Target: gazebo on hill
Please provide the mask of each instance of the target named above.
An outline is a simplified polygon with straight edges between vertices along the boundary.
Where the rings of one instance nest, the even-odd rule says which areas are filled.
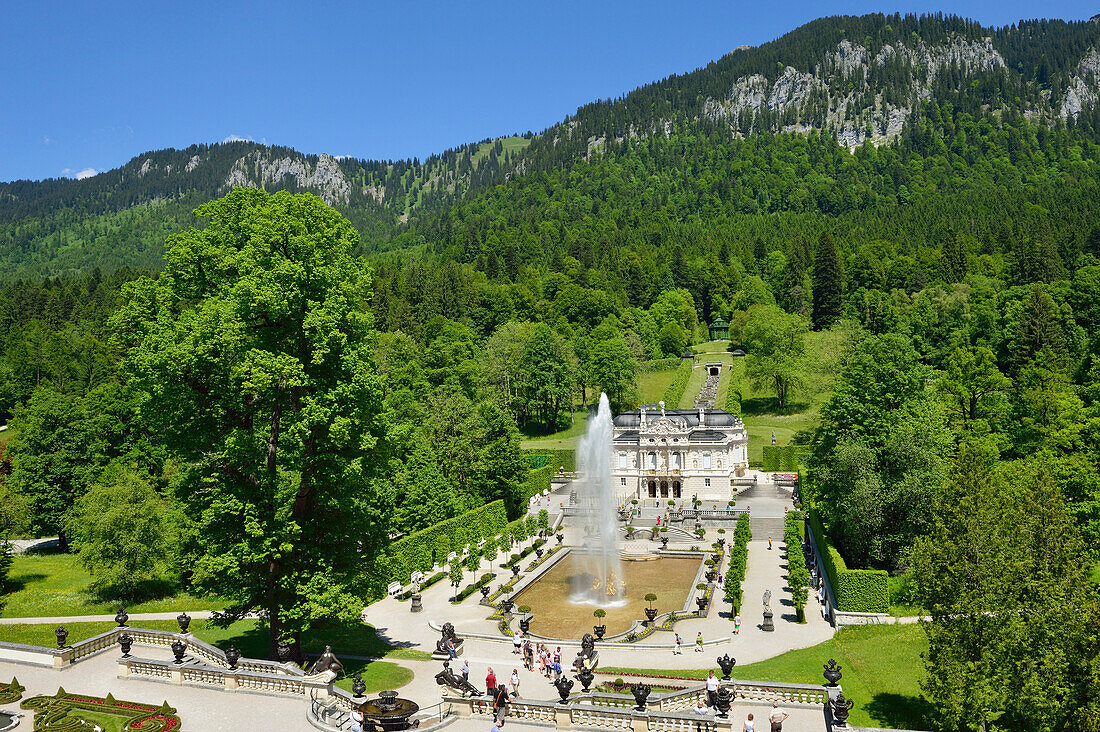
[[[729,340],[729,323],[719,316],[709,325],[709,330],[710,340],[714,341],[719,340]]]

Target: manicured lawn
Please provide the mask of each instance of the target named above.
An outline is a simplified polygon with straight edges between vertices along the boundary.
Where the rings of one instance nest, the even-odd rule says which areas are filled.
[[[932,707],[921,695],[919,683],[924,674],[921,653],[928,647],[923,630],[917,625],[875,626],[844,628],[832,639],[813,647],[788,652],[761,662],[735,667],[733,675],[737,679],[768,682],[823,684],[822,665],[832,657],[842,668],[841,685],[846,696],[856,701],[849,720],[855,726],[876,726],[901,729],[931,729],[934,722]],[[709,670],[683,671],[605,667],[601,670],[608,674],[646,673],[704,679]]]
[[[357,672],[361,672],[363,680],[366,685],[366,695],[389,689],[397,689],[407,684],[413,679],[414,673],[409,669],[387,661],[358,661],[350,660],[341,662],[345,665],[345,673],[335,681],[335,685],[348,691],[352,690],[352,676]]]
[[[372,626],[365,624],[350,625],[331,625],[313,629],[303,635],[303,648],[307,656],[317,656],[330,644],[338,658],[342,654],[420,660],[430,660],[430,654],[424,651],[395,647],[380,639]],[[233,645],[238,647],[246,657],[266,658],[268,654],[267,632],[258,619],[243,619],[221,629],[204,620],[193,620],[189,629],[197,638],[222,648]],[[18,624],[14,625],[0,625],[0,641],[55,647],[55,624]],[[117,626],[113,621],[72,623],[65,626],[69,632],[68,643],[72,644]],[[135,627],[178,632],[178,624],[173,620],[131,621]]]
[[[578,438],[586,433],[588,414],[578,405],[574,414],[574,423],[562,430],[545,436],[533,436],[521,441],[521,449],[575,449]]]
[[[676,372],[675,368],[670,370],[640,373],[638,379],[639,404],[656,403],[664,398],[664,394]]]
[[[14,557],[3,599],[3,606],[0,617],[32,617],[101,614],[114,614],[120,604],[126,604],[129,612],[162,612],[188,610],[219,609],[222,604],[218,598],[205,598],[170,589],[154,599],[131,605],[112,598],[102,598],[91,590],[92,577],[80,563],[76,555],[57,552],[19,554]]]

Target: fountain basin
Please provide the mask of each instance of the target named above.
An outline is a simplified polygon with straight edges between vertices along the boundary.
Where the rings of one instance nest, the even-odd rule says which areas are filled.
[[[384,730],[405,730],[410,728],[409,718],[420,710],[418,704],[408,699],[399,698],[396,691],[382,691],[377,699],[370,700],[361,705],[365,718],[373,722]]]

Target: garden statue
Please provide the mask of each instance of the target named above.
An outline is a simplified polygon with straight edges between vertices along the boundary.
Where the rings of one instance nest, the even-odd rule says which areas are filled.
[[[731,707],[733,697],[733,693],[728,686],[720,686],[716,698],[716,706],[719,713],[717,716],[724,719],[728,717],[728,713]]]
[[[366,689],[366,685],[362,678],[361,672],[357,672],[353,677],[352,690],[353,695],[358,698],[364,696]]]
[[[312,675],[331,670],[336,674],[344,672],[344,668],[332,652],[331,646],[326,645],[324,651],[310,669],[309,674]]]
[[[129,617],[125,610],[124,606],[120,606],[116,615],[115,620],[119,627],[125,626],[127,622]]]
[[[833,727],[838,728],[843,728],[847,727],[847,720],[851,709],[854,705],[853,700],[845,698],[842,692],[832,702]]]
[[[462,695],[477,696],[483,694],[467,680],[455,674],[451,668],[449,660],[444,660],[442,671],[435,675],[435,679],[438,685],[447,687],[457,692]]]
[[[230,645],[225,651],[225,656],[230,670],[235,670],[237,662],[241,659],[241,652],[237,647]]]
[[[732,670],[736,663],[735,659],[730,657],[728,653],[717,658],[717,662],[723,673],[723,680],[729,681]]]
[[[841,667],[836,663],[835,659],[829,659],[828,663],[824,665],[824,671],[823,675],[829,686],[836,686],[841,678]]]
[[[773,614],[770,608],[771,590],[765,590],[763,601],[764,610],[763,615],[763,622],[761,628],[763,631],[770,632],[774,631]]]
[[[521,631],[525,634],[529,633],[530,627],[530,623],[533,617],[529,612],[519,619],[519,627]]]
[[[452,623],[446,622],[442,627],[440,640],[436,644],[436,653],[449,656],[448,645],[448,641],[452,642],[452,647],[457,651],[463,640],[456,636]]]
[[[186,651],[187,645],[183,640],[176,638],[171,645],[171,649],[175,658],[174,663],[177,664],[182,664],[184,655]]]
[[[648,697],[651,691],[651,687],[643,683],[637,683],[630,688],[637,704],[636,711],[643,712],[645,711],[647,697]]]
[[[575,682],[562,674],[554,683],[561,699],[560,703],[564,704],[568,703],[568,699]]]
[[[123,658],[129,658],[133,640],[126,632],[123,632],[118,639],[122,652]]]
[[[764,611],[766,612],[770,611],[770,605],[771,593],[770,589],[765,590],[763,597],[763,603]]]
[[[182,633],[187,633],[191,619],[185,612],[177,616],[177,622],[179,626]]]
[[[514,603],[510,598],[506,598],[500,601],[500,605],[501,611],[505,614],[510,614],[513,607]]]
[[[587,670],[592,671],[597,668],[599,660],[599,655],[595,648],[595,640],[591,634],[585,633],[582,638],[581,645],[581,650],[572,664],[578,671]]]
[[[591,669],[583,666],[578,673],[578,677],[582,684],[582,688],[585,693],[587,693],[594,679],[594,675]]]
[[[55,630],[55,637],[59,648],[65,648],[67,638],[69,633],[65,627],[62,625]]]

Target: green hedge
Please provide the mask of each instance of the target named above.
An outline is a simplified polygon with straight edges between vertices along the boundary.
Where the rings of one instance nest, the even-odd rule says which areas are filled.
[[[768,472],[798,472],[801,467],[801,459],[805,451],[805,447],[792,445],[782,446],[764,445],[763,450],[763,471]]]
[[[506,528],[505,502],[498,500],[404,537],[392,543],[374,565],[368,569],[368,596],[384,591],[385,586],[394,581],[407,582],[412,571],[429,571],[435,562],[445,563],[447,554],[470,544],[498,535]]]
[[[668,358],[656,359],[644,362],[639,367],[639,372],[650,372],[665,371],[677,368],[681,360],[679,357],[670,357]]]
[[[552,468],[551,473],[555,474],[562,468],[568,472],[574,472],[576,468],[575,454],[573,450],[557,449],[539,449],[525,451],[532,468],[540,468],[546,466]]]
[[[730,548],[730,562],[725,576],[724,589],[725,594],[734,606],[735,613],[739,612],[742,602],[742,583],[744,579],[747,567],[747,546],[751,538],[751,530],[749,517],[747,513],[739,514],[733,537],[733,544]]]
[[[808,595],[809,577],[802,548],[802,531],[801,527],[804,523],[804,518],[802,513],[798,511],[788,511],[785,517],[784,539],[787,555],[787,572],[788,586],[791,592],[798,622],[805,622],[804,610]]]
[[[677,369],[674,378],[665,391],[663,400],[667,409],[673,409],[677,408],[684,394],[692,369],[692,362],[685,360]]]
[[[550,487],[550,480],[556,471],[554,466],[547,464],[542,467],[529,470],[521,489],[521,500],[525,510],[526,505],[532,496],[542,495],[543,490],[548,490]]]
[[[833,589],[838,611],[849,612],[888,613],[889,609],[888,573],[884,570],[862,569],[849,569],[841,556],[828,539],[820,520],[815,511],[809,513],[809,523],[819,550],[823,567]]]

